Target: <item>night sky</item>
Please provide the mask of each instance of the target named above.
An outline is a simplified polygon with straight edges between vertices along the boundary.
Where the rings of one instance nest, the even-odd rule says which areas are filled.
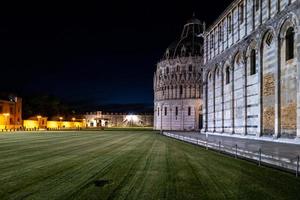
[[[131,104],[138,103],[151,105],[153,101],[152,81],[156,63],[162,56],[169,44],[179,36],[186,21],[195,13],[196,17],[211,24],[231,2],[230,0],[218,0],[204,1],[199,0],[195,1],[160,1],[116,2],[92,4],[74,4],[75,0],[69,4],[52,4],[47,5],[35,4],[27,4],[15,6],[2,7],[0,27],[0,45],[1,53],[0,66],[1,70],[0,87],[0,92],[13,92],[23,96],[38,93],[44,93],[54,95],[73,102],[87,102],[92,105],[111,104],[115,103],[124,104]]]

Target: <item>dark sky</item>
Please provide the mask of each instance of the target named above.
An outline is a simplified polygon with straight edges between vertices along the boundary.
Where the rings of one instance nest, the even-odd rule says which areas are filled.
[[[1,53],[0,66],[1,70],[0,87],[0,92],[15,92],[22,95],[27,94],[41,93],[52,94],[64,99],[75,102],[85,101],[95,105],[118,103],[122,104],[133,103],[151,104],[153,100],[152,82],[155,65],[171,42],[180,35],[184,23],[195,13],[197,18],[205,21],[209,24],[213,22],[224,9],[230,4],[231,0],[191,1],[171,1],[128,1],[123,3],[111,1],[104,3],[100,0],[98,4],[84,4],[85,0],[79,4],[74,4],[75,0],[69,4],[31,4],[2,6],[0,14],[0,45]]]

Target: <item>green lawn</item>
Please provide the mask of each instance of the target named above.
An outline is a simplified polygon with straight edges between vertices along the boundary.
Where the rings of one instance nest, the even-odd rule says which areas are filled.
[[[293,175],[264,167],[259,167],[252,163],[235,159],[191,145],[161,136],[151,131],[112,131],[92,132],[83,132],[11,134],[0,134],[0,199],[112,199],[219,199],[300,199],[300,178],[296,179]]]

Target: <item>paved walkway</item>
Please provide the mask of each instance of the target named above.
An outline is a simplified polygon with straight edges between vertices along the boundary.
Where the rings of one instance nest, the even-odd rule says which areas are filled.
[[[240,138],[224,136],[214,135],[209,134],[207,139],[205,134],[196,133],[178,132],[166,131],[170,133],[193,138],[198,139],[203,141],[207,141],[210,143],[214,143],[219,144],[220,141],[222,145],[230,148],[236,145],[237,145],[239,149],[243,149],[249,151],[255,152],[259,151],[260,148],[262,152],[264,154],[265,154],[292,159],[293,159],[300,155],[300,144],[291,144],[278,142],[264,141],[255,139],[247,138]]]

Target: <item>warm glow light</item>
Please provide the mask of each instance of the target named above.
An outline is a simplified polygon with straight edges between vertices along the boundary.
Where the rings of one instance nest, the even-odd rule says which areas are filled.
[[[73,117],[72,120],[73,121],[75,121],[77,119]]]
[[[59,117],[60,120],[63,120],[63,117]]]
[[[40,119],[43,117],[39,115],[38,114],[37,118]]]
[[[128,121],[133,122],[138,122],[139,120],[138,116],[136,115],[127,115],[125,119]]]
[[[3,115],[7,117],[8,116],[10,116],[10,113],[4,113]]]

